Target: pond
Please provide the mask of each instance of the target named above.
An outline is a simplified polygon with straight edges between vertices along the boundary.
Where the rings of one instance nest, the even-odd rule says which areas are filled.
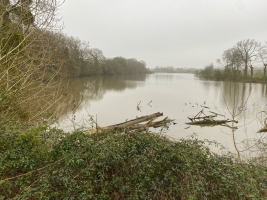
[[[73,107],[63,114],[59,120],[59,126],[67,131],[84,126],[90,127],[92,123],[90,117],[91,115],[100,127],[119,123],[142,116],[158,112],[163,112],[164,116],[175,120],[176,125],[171,125],[165,134],[173,138],[184,138],[196,133],[198,138],[203,140],[206,139],[219,142],[231,151],[234,152],[233,138],[232,129],[222,126],[204,127],[184,124],[189,121],[188,117],[193,117],[204,108],[203,112],[207,115],[211,115],[210,111],[224,115],[226,117],[218,117],[218,119],[234,119],[239,122],[234,125],[238,128],[235,132],[235,138],[238,146],[241,150],[245,144],[243,140],[260,137],[263,135],[256,132],[262,127],[262,123],[266,116],[264,112],[260,112],[266,110],[267,90],[266,84],[258,83],[244,83],[220,81],[212,81],[202,80],[196,77],[192,74],[175,74],[157,73],[155,74],[128,76],[96,77],[87,77],[69,80],[69,93],[72,98]],[[150,129],[154,132],[159,130]]]

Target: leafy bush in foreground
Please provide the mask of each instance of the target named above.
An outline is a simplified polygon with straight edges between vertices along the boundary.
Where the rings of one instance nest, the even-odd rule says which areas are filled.
[[[263,166],[257,166],[252,163],[241,163],[233,158],[225,155],[221,156],[210,152],[209,148],[204,146],[204,142],[193,138],[185,140],[173,141],[156,134],[143,132],[118,134],[112,132],[98,133],[91,135],[86,135],[78,131],[71,134],[66,134],[59,130],[53,129],[48,131],[43,127],[21,131],[6,129],[1,131],[0,138],[0,174],[1,178],[0,185],[0,199],[14,198],[19,199],[264,199],[267,195],[267,168]]]

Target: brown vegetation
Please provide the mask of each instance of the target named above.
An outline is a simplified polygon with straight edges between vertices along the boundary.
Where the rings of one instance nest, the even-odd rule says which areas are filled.
[[[195,74],[200,77],[206,79],[220,80],[249,81],[266,81],[267,52],[266,47],[267,49],[267,43],[262,44],[253,39],[248,39],[241,41],[237,42],[235,46],[224,51],[222,55],[222,59],[218,59],[217,62],[219,65],[216,69],[213,64],[208,65],[202,70],[196,71]],[[250,68],[250,76],[248,76],[248,71]]]

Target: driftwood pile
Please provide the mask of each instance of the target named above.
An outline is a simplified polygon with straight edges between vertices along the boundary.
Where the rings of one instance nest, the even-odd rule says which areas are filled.
[[[148,130],[149,127],[153,127],[156,128],[165,126],[169,124],[175,120],[172,120],[167,117],[162,120],[158,121],[155,121],[157,118],[163,116],[163,113],[158,112],[153,114],[140,117],[121,123],[109,126],[103,127],[98,127],[97,125],[97,128],[85,131],[83,132],[86,134],[92,134],[92,133],[104,131],[109,130],[118,131],[122,131],[126,130],[130,132],[137,131],[141,131]]]
[[[218,116],[223,116],[223,115],[210,111],[213,115],[205,115],[203,111],[205,109],[202,109],[199,113],[192,118],[188,117],[188,118],[191,122],[186,123],[186,124],[191,125],[209,126],[220,125],[230,127],[225,123],[232,122],[238,123],[237,121],[229,120],[230,119],[223,120],[219,120],[213,119]],[[232,127],[230,128],[235,128],[236,130],[236,127]],[[201,116],[202,115],[204,116]]]

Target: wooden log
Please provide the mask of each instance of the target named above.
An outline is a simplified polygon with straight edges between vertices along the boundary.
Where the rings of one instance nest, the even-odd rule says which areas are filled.
[[[198,114],[193,117],[195,118],[200,115],[202,114],[200,113],[205,114],[203,112],[203,108]]]
[[[232,121],[229,120],[198,120],[200,121],[189,122],[185,124],[192,125],[217,125],[224,124]]]
[[[120,128],[125,128],[132,125],[144,122],[156,117],[157,118],[164,115],[162,114],[164,113],[157,112],[159,113],[156,113],[149,115],[144,116],[131,120],[121,123],[105,127],[101,128],[104,129],[110,129],[112,130]]]
[[[237,130],[239,128],[230,126],[227,124],[220,124],[220,126],[224,126],[234,130]]]
[[[256,132],[258,133],[267,132],[267,124],[266,123],[267,117],[264,121],[264,125],[262,129],[261,127],[261,129]]]
[[[198,117],[191,118],[187,117],[192,121],[195,121],[197,119],[207,119],[216,117],[216,115],[208,115],[210,116]]]
[[[267,131],[266,127],[263,127],[263,128],[257,131],[257,133],[267,132]]]
[[[201,107],[205,108],[210,109],[210,108],[206,106],[200,105]]]
[[[208,111],[211,113],[219,116],[225,116],[220,114],[219,114],[212,111]]]
[[[110,130],[120,130],[127,129],[128,131],[139,130],[144,130],[150,128],[148,127],[152,127],[156,128],[161,127],[171,122],[175,120],[173,120],[166,118],[162,120],[155,122],[153,121],[156,119],[161,116],[163,116],[163,113],[158,112],[153,114],[144,116],[134,119],[121,123],[109,126],[103,127],[98,127],[97,129],[93,129],[84,131],[85,134],[91,134],[99,131]],[[144,122],[148,122],[144,124],[139,124],[142,123]]]
[[[150,124],[149,125],[149,121],[147,124],[140,124],[131,126],[126,128],[129,131],[140,131],[147,130],[149,127],[158,128],[170,123],[175,120],[165,119],[163,120],[154,122]]]

